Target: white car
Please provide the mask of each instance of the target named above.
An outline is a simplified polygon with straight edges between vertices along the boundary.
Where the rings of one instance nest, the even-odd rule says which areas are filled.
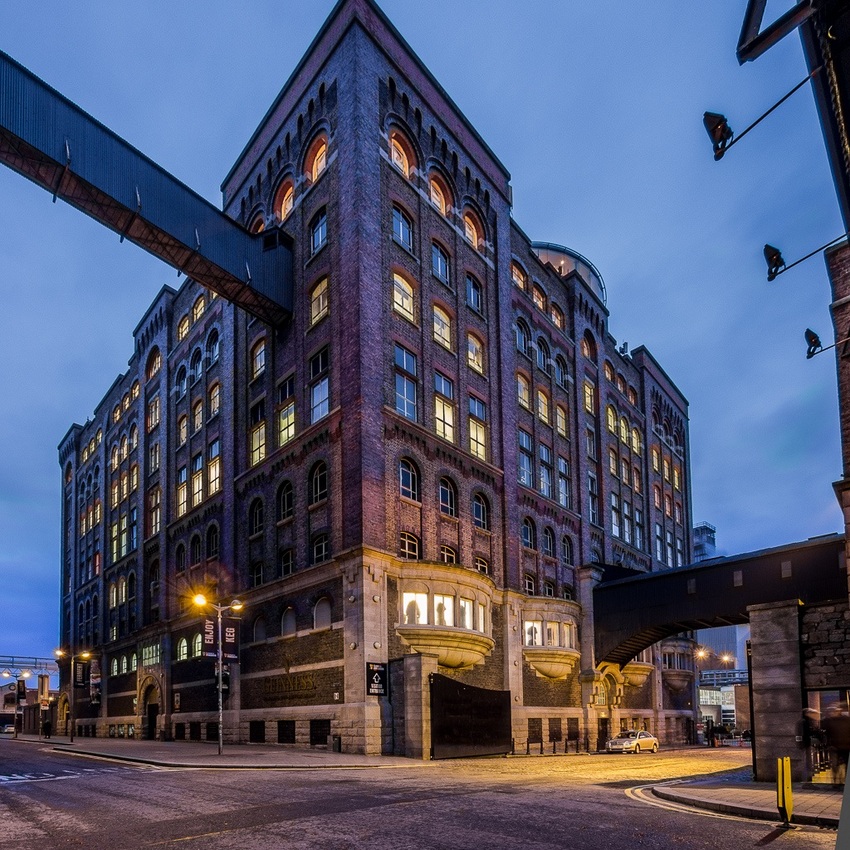
[[[15,730],[15,726],[12,724],[7,724],[0,726],[0,733],[5,734],[14,734]]]
[[[624,753],[657,752],[660,745],[658,739],[649,732],[636,730],[621,731],[616,737],[607,740],[606,750],[612,753],[617,752]]]

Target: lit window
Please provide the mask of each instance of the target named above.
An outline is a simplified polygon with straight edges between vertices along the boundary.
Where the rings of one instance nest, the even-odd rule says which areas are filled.
[[[483,292],[481,283],[470,275],[466,275],[466,293],[467,305],[478,313],[482,313],[483,297]]]
[[[177,427],[177,441],[179,447],[186,443],[188,436],[188,418],[185,414],[179,417]]]
[[[413,227],[411,219],[398,207],[394,206],[392,210],[392,230],[394,238],[406,248],[411,251],[413,250]]]
[[[428,624],[429,620],[428,615],[428,594],[419,592],[404,592],[402,598],[404,625]]]
[[[654,485],[653,490],[653,500],[655,508],[661,509],[662,505],[662,500],[661,489],[658,485]]]
[[[415,158],[411,147],[407,140],[402,134],[397,131],[393,131],[390,136],[390,148],[391,160],[394,166],[400,170],[405,177],[410,177],[412,168],[415,166]]]
[[[321,136],[314,141],[309,150],[305,162],[305,172],[314,183],[324,171],[327,165],[327,139],[323,136]]]
[[[591,414],[595,413],[595,387],[591,382],[585,381],[583,386],[584,404],[586,412]]]
[[[193,657],[200,657],[202,650],[202,637],[200,633],[196,633],[193,638],[192,645],[192,653]]]
[[[517,391],[519,404],[525,408],[530,410],[530,384],[527,378],[521,374],[517,374]]]
[[[328,288],[328,278],[323,278],[313,289],[310,296],[310,314],[311,324],[315,324],[327,315],[329,311]]]
[[[182,516],[186,513],[188,505],[187,472],[187,468],[184,466],[177,471],[177,485],[176,500],[177,516]]]
[[[620,503],[619,496],[613,492],[611,495],[611,525],[612,535],[616,537],[620,537]]]
[[[513,281],[516,286],[524,291],[527,291],[528,280],[527,276],[523,269],[516,263],[512,261],[511,266],[511,276]]]
[[[454,442],[453,405],[453,382],[438,372],[435,372],[435,429],[438,436],[451,442]]]
[[[452,517],[457,517],[457,497],[455,485],[449,478],[441,477],[439,483],[439,494],[440,512],[444,515]]]
[[[479,557],[475,557],[475,566],[476,570],[485,575],[489,574],[489,565],[486,559]],[[483,631],[483,620],[482,622],[481,627]]]
[[[401,496],[416,501],[420,501],[419,480],[419,475],[416,467],[409,459],[402,459],[399,463],[399,492]]]
[[[318,251],[326,245],[328,236],[328,229],[327,214],[325,210],[321,210],[313,220],[310,227],[311,239],[310,243],[311,249],[311,254],[315,255]]]
[[[454,626],[454,597],[449,595],[435,594],[434,599],[435,625],[440,626]],[[444,546],[441,549],[441,560],[448,563],[456,562],[448,559],[454,555],[454,551],[450,547]]]
[[[566,409],[561,405],[556,405],[555,411],[556,417],[556,429],[558,434],[563,437],[567,438],[569,433],[567,415]]]
[[[258,213],[251,223],[248,228],[251,233],[256,234],[263,232],[265,228],[265,222],[262,214]]]
[[[432,243],[432,273],[442,282],[448,286],[450,282],[450,265],[447,253],[437,243]]]
[[[291,180],[287,180],[281,185],[276,194],[274,205],[275,214],[282,220],[286,218],[292,210],[294,205],[294,188]]]
[[[642,444],[640,432],[637,428],[633,428],[631,434],[631,445],[632,451],[638,454],[642,451]]]
[[[250,422],[250,464],[253,466],[265,459],[266,453],[265,403],[262,399],[251,407],[249,416]]]
[[[396,392],[396,411],[407,418],[416,421],[417,417],[417,360],[415,355],[396,343],[395,348],[395,360],[396,372],[395,376]]]
[[[203,401],[197,401],[192,408],[192,419],[193,433],[198,431],[202,427],[203,421]]]
[[[146,368],[146,379],[149,380],[155,376],[160,371],[161,365],[161,356],[158,349],[154,349],[149,355]]]
[[[120,421],[121,415],[121,410],[120,403],[114,407],[112,415],[112,420],[114,424]]]
[[[393,304],[394,310],[413,323],[414,320],[414,291],[413,286],[397,273],[393,275]]]
[[[251,351],[251,373],[252,379],[256,379],[264,372],[266,364],[266,349],[265,340],[262,339],[254,345]]]
[[[550,414],[549,399],[545,392],[541,389],[537,389],[537,410],[538,418],[544,423],[549,424],[550,420]]]
[[[208,462],[208,493],[211,495],[219,491],[221,487],[221,469],[220,446],[220,439],[215,439],[209,444],[207,452]]]
[[[543,624],[541,620],[528,620],[524,622],[524,631],[525,645],[530,646],[542,646],[544,642],[543,639]],[[534,579],[530,576],[526,576],[525,583],[525,591],[530,595],[534,595]]]
[[[188,642],[186,638],[182,638],[178,641],[177,650],[177,660],[180,661],[187,660],[189,656],[188,653]]]
[[[155,487],[148,495],[148,528],[149,536],[159,533],[161,520],[161,492],[159,487]]]
[[[652,463],[652,467],[655,472],[660,472],[660,453],[657,447],[653,447],[651,451]]]
[[[680,469],[677,465],[673,470],[673,482],[675,490],[681,490],[681,473]]]
[[[531,435],[522,429],[518,429],[518,443],[519,447],[518,460],[518,479],[520,484],[529,487],[533,487],[533,463],[532,440]]]
[[[451,194],[441,178],[432,173],[429,177],[429,191],[431,203],[438,209],[441,214],[445,216],[449,214],[451,199]]]
[[[466,238],[476,249],[480,249],[480,245],[482,238],[482,228],[475,215],[470,211],[466,211],[463,216],[464,234]]]
[[[614,370],[612,365],[609,361],[605,361],[604,366],[604,372],[605,378],[609,381],[614,381]]]
[[[218,414],[220,410],[221,392],[220,387],[217,383],[210,387],[208,394],[209,412],[209,417],[212,418]]]
[[[559,329],[563,330],[565,326],[565,321],[564,314],[560,307],[552,303],[551,308],[551,320]]]
[[[455,550],[451,547],[444,545],[440,547],[440,560],[445,563],[455,564],[457,556]]]
[[[619,473],[618,457],[615,449],[611,448],[609,450],[609,470],[613,476],[617,476]]]
[[[617,434],[617,417],[615,409],[609,405],[606,409],[606,422],[608,430],[613,434]]]
[[[629,423],[625,417],[621,417],[619,424],[619,436],[622,443],[628,446],[630,441],[630,436]]]
[[[486,404],[474,396],[470,396],[469,401],[469,410],[470,416],[469,420],[470,452],[476,457],[482,460],[487,460],[486,429]]]
[[[440,307],[435,305],[433,308],[433,328],[434,340],[450,350],[452,347],[452,326],[451,319],[447,313]]]
[[[203,496],[203,457],[202,453],[198,453],[192,459],[191,465],[192,465],[191,485],[192,493],[192,503],[193,507],[201,503]]]
[[[149,401],[147,409],[146,425],[148,433],[157,427],[160,421],[160,400],[158,395]]]
[[[195,300],[192,311],[192,323],[197,322],[203,315],[205,311],[205,303],[204,296],[202,295]]]
[[[532,299],[536,307],[542,311],[546,312],[546,297],[541,287],[535,284],[532,288]]]
[[[637,395],[636,391],[633,387],[629,386],[627,391],[627,395],[629,402],[633,405],[637,406]]]
[[[515,326],[516,347],[518,351],[527,356],[529,355],[531,340],[529,331],[527,325],[519,319]]]
[[[589,359],[596,359],[596,345],[592,335],[589,331],[586,331],[582,338],[580,345],[581,352],[583,356]]]
[[[178,342],[182,340],[187,336],[189,330],[190,324],[189,315],[184,315],[180,320],[178,324],[177,333]]]

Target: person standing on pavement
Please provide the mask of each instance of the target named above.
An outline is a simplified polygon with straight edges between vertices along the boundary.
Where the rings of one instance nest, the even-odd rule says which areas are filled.
[[[822,722],[823,731],[829,751],[832,774],[833,786],[837,788],[842,786],[846,780],[847,765],[850,752],[850,712],[846,703],[840,703],[829,709]]]

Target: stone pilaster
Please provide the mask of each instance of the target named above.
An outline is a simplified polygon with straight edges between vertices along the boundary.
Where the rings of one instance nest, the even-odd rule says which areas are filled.
[[[425,760],[430,759],[431,745],[431,713],[429,675],[437,672],[438,666],[437,656],[418,654],[404,656],[405,756]]]

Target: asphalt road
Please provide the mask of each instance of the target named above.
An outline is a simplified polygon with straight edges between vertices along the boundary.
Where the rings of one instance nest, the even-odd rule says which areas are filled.
[[[27,850],[170,848],[214,850],[246,848],[336,850],[340,848],[478,850],[493,848],[608,850],[771,847],[780,850],[835,847],[835,831],[803,828],[784,833],[767,824],[681,810],[641,796],[637,786],[745,763],[740,754],[719,757],[692,751],[663,752],[658,755],[466,760],[392,769],[279,771],[228,771],[151,768],[77,757],[0,738],[0,848]]]

